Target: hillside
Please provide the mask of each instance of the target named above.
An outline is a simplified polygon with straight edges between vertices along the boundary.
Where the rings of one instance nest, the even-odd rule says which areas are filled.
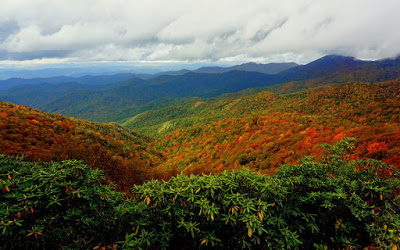
[[[106,178],[118,184],[119,189],[125,191],[135,183],[140,183],[149,178],[151,167],[158,163],[162,155],[158,150],[154,149],[150,139],[116,124],[100,124],[52,114],[47,114],[38,110],[5,102],[0,102],[0,153],[8,155],[26,155],[26,160],[57,161],[71,159],[78,159],[94,167],[104,170]]]
[[[333,143],[345,137],[357,137],[356,150],[360,157],[369,157],[379,159],[394,165],[400,168],[400,81],[391,81],[377,84],[359,83],[351,83],[319,88],[287,95],[265,92],[234,98],[223,98],[219,100],[191,99],[179,105],[143,113],[125,122],[124,125],[150,135],[159,137],[159,141],[170,148],[166,155],[167,160],[161,165],[166,169],[174,168],[185,169],[190,172],[217,172],[227,169],[236,169],[245,166],[271,174],[279,164],[295,162],[304,156],[310,154],[318,157],[320,149],[316,145],[323,143]]]
[[[190,73],[180,76],[162,76],[147,81],[143,84],[130,83],[117,85],[114,88],[102,91],[87,91],[66,95],[42,107],[46,112],[57,112],[74,116],[80,118],[101,121],[107,121],[115,112],[124,113],[124,109],[131,109],[137,106],[144,106],[150,103],[161,99],[170,98],[183,98],[197,96],[208,97],[217,96],[225,93],[234,92],[249,88],[255,88],[269,85],[273,76],[254,72],[229,71],[231,72],[219,74],[206,74]],[[132,116],[131,112],[127,117]],[[121,119],[126,117],[118,117]]]
[[[345,137],[357,137],[356,150],[360,157],[372,157],[400,167],[400,95],[400,81],[391,81],[380,83],[350,83],[324,87],[288,94],[280,94],[267,91],[260,92],[247,90],[214,98],[169,99],[163,101],[173,106],[157,109],[157,105],[150,107],[157,110],[144,112],[124,122],[123,126],[134,129],[147,135],[143,136],[116,124],[100,124],[57,115],[47,114],[37,110],[1,101],[1,134],[0,153],[12,155],[25,154],[28,160],[45,160],[81,159],[86,163],[104,169],[107,179],[114,181],[124,190],[131,185],[153,177],[165,179],[183,170],[188,173],[219,172],[228,169],[239,169],[244,166],[272,175],[280,164],[296,162],[305,155],[320,156],[318,145],[322,143],[333,143]]]

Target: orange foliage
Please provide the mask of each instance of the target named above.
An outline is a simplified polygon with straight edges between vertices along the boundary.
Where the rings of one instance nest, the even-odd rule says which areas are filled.
[[[346,137],[357,137],[356,147],[357,157],[370,157],[385,161],[400,168],[400,85],[398,81],[375,84],[354,83],[321,88],[305,92],[297,97],[286,98],[281,102],[275,98],[276,102],[267,107],[262,103],[262,99],[256,99],[263,94],[254,95],[242,109],[251,111],[239,118],[231,116],[220,118],[209,124],[204,125],[200,124],[183,130],[183,134],[178,140],[166,135],[172,141],[186,146],[171,148],[168,157],[162,166],[178,166],[178,162],[197,156],[198,161],[179,166],[187,172],[199,172],[201,168],[207,172],[218,171],[222,169],[231,169],[240,168],[239,159],[246,166],[264,173],[274,173],[279,164],[296,162],[302,157],[309,155],[321,157],[322,149],[316,145],[324,143],[332,144]],[[200,130],[208,137],[192,136],[190,131]],[[225,160],[222,166],[220,160]]]
[[[0,153],[10,155],[26,155],[27,160],[57,161],[68,159],[79,159],[92,166],[104,170],[106,178],[117,184],[120,190],[126,191],[134,184],[143,182],[152,176],[151,168],[154,163],[158,163],[160,155],[145,138],[130,136],[130,132],[126,132],[123,139],[120,133],[124,133],[124,129],[111,124],[98,124],[56,115],[46,114],[37,110],[0,101]]]

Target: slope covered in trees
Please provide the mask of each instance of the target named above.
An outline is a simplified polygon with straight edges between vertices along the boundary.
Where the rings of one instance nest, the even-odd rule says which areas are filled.
[[[116,183],[120,189],[124,190],[136,183],[140,183],[149,178],[148,174],[149,168],[157,163],[160,159],[161,153],[153,148],[151,141],[146,137],[140,135],[117,124],[103,124],[84,121],[59,115],[47,114],[38,110],[5,102],[0,102],[0,153],[8,155],[25,155],[27,160],[56,161],[68,159],[79,159],[92,166],[101,168],[105,173],[106,177]]]
[[[319,149],[315,146],[321,143],[332,143],[349,136],[358,138],[356,151],[360,157],[370,157],[383,160],[400,168],[400,81],[392,81],[377,84],[359,83],[351,83],[319,88],[287,95],[264,92],[236,98],[226,98],[215,100],[190,99],[186,103],[154,111],[146,112],[127,121],[124,124],[152,136],[158,136],[161,143],[170,148],[162,165],[165,169],[175,168],[198,172],[217,172],[227,169],[235,169],[246,166],[268,173],[273,173],[279,164],[295,162],[305,155],[319,156]]]

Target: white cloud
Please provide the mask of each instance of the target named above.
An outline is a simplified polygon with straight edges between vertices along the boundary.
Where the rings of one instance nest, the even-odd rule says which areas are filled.
[[[371,59],[394,56],[400,53],[400,30],[397,26],[400,22],[400,0],[325,0],[254,0],[250,1],[236,0],[205,0],[201,1],[187,0],[112,0],[2,0],[0,14],[0,64],[23,61],[24,57],[31,62],[47,61],[79,61],[84,62],[111,61],[155,62],[159,61],[200,62],[286,61],[307,62],[325,54],[336,53]],[[11,24],[11,28],[4,27]]]

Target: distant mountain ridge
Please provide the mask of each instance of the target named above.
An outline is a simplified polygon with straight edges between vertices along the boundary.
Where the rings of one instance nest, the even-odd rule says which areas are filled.
[[[352,69],[359,66],[366,65],[370,63],[369,61],[364,61],[358,60],[353,57],[342,56],[336,55],[329,55],[318,59],[308,64],[290,68],[286,70],[279,73],[283,78],[292,81],[307,80],[305,79],[323,77],[329,74],[339,71],[347,69]]]
[[[266,74],[275,74],[281,72],[290,68],[298,66],[298,64],[292,62],[288,63],[273,63],[263,64],[251,62],[229,67],[211,66],[213,67],[202,67],[195,70],[190,70],[184,69],[177,71],[171,71],[158,73],[157,76],[164,75],[172,75],[176,76],[185,74],[191,72],[197,73],[212,74],[218,74],[225,73],[230,71],[239,70],[237,71],[256,72]]]
[[[235,70],[242,71],[252,72],[256,72],[266,74],[275,74],[294,67],[298,66],[298,64],[294,63],[274,63],[262,64],[251,62],[243,64],[225,68],[219,67],[210,67],[208,68],[204,67],[196,70],[193,72],[200,73],[222,73]]]
[[[163,74],[147,80],[140,79],[135,77],[109,85],[106,90],[98,89],[82,88],[51,100],[35,107],[50,112],[55,112],[80,118],[104,122],[115,121],[131,117],[147,110],[143,107],[160,108],[171,103],[171,99],[196,97],[214,97],[222,94],[235,92],[251,88],[258,88],[292,82],[301,85],[305,81],[312,81],[311,85],[303,85],[303,89],[327,84],[350,82],[377,82],[400,78],[400,61],[399,57],[391,59],[372,61],[363,61],[350,57],[335,55],[328,55],[308,64],[295,66],[275,74],[267,74],[256,72],[236,70],[240,68],[255,68],[261,65],[250,63],[236,66],[235,70],[221,73],[216,73],[220,68],[202,68],[198,69],[214,73],[204,73],[182,70],[183,75],[171,75]],[[23,102],[23,95],[19,95],[20,101],[16,99],[12,100],[18,104]],[[29,96],[29,90],[24,94]],[[155,101],[158,105],[151,105]],[[164,102],[159,100],[169,100]]]
[[[12,78],[5,80],[0,80],[0,91],[8,90],[9,89],[23,85],[36,85],[44,83],[55,84],[59,84],[63,83],[74,82],[83,84],[88,85],[104,85],[109,84],[116,83],[127,80],[131,78],[137,77],[141,74],[121,73],[122,74],[107,75],[93,76],[89,75],[80,77],[76,77],[62,76],[43,78],[33,78],[29,79],[19,78]]]

